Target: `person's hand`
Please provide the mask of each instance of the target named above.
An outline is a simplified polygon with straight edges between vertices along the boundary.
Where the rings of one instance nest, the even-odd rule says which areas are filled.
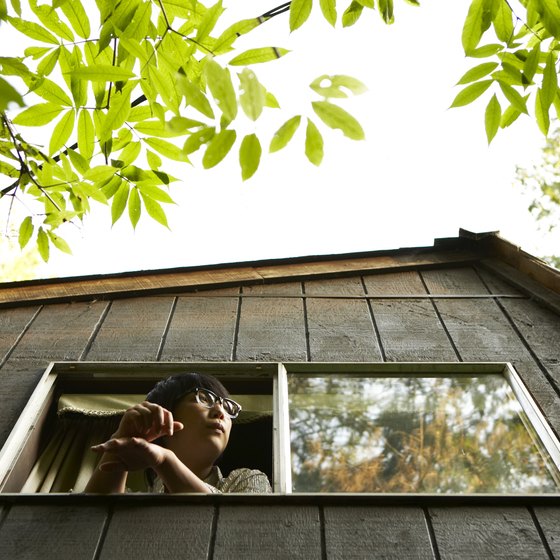
[[[149,442],[145,439],[140,437],[121,437],[117,438],[113,438],[101,444],[92,447],[91,449],[97,453],[107,453],[98,468],[103,472],[120,472],[142,470],[148,468],[155,468],[161,465],[165,460],[169,451],[161,446]]]
[[[125,412],[117,430],[111,437],[115,439],[122,438],[132,438],[137,437],[142,438],[149,442],[164,436],[172,436],[174,432],[183,429],[183,424],[174,420],[172,413],[168,410],[156,404],[145,401],[132,407]]]

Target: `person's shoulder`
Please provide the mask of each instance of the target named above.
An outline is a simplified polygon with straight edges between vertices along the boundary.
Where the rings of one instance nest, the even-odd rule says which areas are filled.
[[[260,470],[247,468],[239,468],[230,472],[228,476],[223,479],[220,489],[224,492],[262,493],[270,493],[272,490],[267,475]]]

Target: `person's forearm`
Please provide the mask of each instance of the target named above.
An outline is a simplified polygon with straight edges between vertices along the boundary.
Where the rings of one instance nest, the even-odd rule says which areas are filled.
[[[212,493],[206,484],[185,465],[182,463],[172,451],[166,450],[165,459],[161,464],[154,467],[155,471],[164,484],[169,493]]]
[[[126,471],[117,472],[113,471],[101,471],[99,467],[103,462],[108,460],[111,455],[106,453],[101,458],[84,491],[87,493],[99,493],[103,494],[116,493],[124,493],[126,489],[126,483],[128,472]]]

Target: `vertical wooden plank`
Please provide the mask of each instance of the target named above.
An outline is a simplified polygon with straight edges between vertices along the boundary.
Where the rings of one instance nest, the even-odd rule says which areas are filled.
[[[39,309],[38,307],[26,307],[24,308],[0,309],[0,365],[4,360],[6,355],[17,341],[18,337],[22,334],[25,328]]]
[[[219,513],[214,553],[214,560],[229,560],[234,559],[253,560],[287,560],[306,560],[321,559],[321,544],[319,512],[317,507],[295,506],[267,506],[261,505],[257,507],[241,506],[221,506]]]
[[[280,360],[305,361],[307,357],[304,313],[302,300],[298,298],[283,298],[282,295],[301,295],[301,286],[298,282],[286,284],[266,285],[247,288],[243,289],[243,295],[261,295],[272,296],[263,298],[255,297],[243,297],[240,315],[238,342],[236,350],[236,359],[241,361],[246,360],[250,361],[254,360],[271,361]]]
[[[0,408],[0,445],[3,444],[48,363],[52,361],[79,360],[107,304],[106,302],[58,304],[44,306],[23,336],[0,371],[0,400],[3,404]]]
[[[173,297],[145,297],[141,298],[130,298],[113,301],[110,309],[85,359],[92,360],[121,361],[121,360],[150,361],[156,360],[157,354],[169,317],[173,302]]]
[[[380,361],[381,353],[377,343],[368,305],[366,300],[348,299],[313,298],[314,295],[353,295],[364,296],[361,278],[357,277],[308,282],[305,285],[308,330],[309,334],[310,359],[314,361]]]
[[[331,295],[342,296],[364,296],[364,291],[361,279],[361,277],[358,276],[354,277],[349,277],[320,280],[306,281],[304,285],[305,293],[308,296],[327,296]]]
[[[205,297],[206,292],[201,292],[201,296],[191,296],[179,297],[166,339],[161,357],[161,361],[174,361],[207,360],[224,361],[231,360],[238,305],[238,288],[208,292],[208,297]],[[211,297],[215,295],[225,297]]]
[[[548,559],[546,551],[529,512],[524,507],[491,508],[457,507],[458,508],[436,508],[430,509],[431,518],[441,558],[448,560],[488,559],[527,560]]]
[[[364,276],[364,281],[368,295],[386,296],[401,295],[425,295],[426,291],[418,272],[414,271],[404,271],[402,272],[377,274]]]
[[[208,557],[213,515],[213,507],[196,505],[172,505],[158,506],[145,504],[138,506],[123,506],[115,509],[101,551],[100,560],[153,560],[175,560],[179,558],[203,559]]]
[[[371,299],[371,305],[387,361],[456,361],[457,357],[430,300],[398,299]],[[364,278],[368,295],[384,296],[391,295],[426,295],[426,290],[417,272],[404,272],[375,275]]]
[[[539,507],[535,509],[535,513],[542,530],[547,543],[551,551],[555,558],[560,558],[560,507]]]
[[[368,558],[429,560],[433,558],[430,540],[423,513],[420,508],[397,507],[353,507],[327,507],[324,512],[325,528],[326,555],[329,560],[355,560]]]
[[[453,269],[440,269],[424,271],[421,274],[431,294],[440,295],[480,295],[489,294],[488,290],[476,272],[472,267],[462,267]]]
[[[39,364],[54,360],[78,360],[105,308],[108,303],[95,301],[84,303],[57,304],[44,306],[10,357],[9,363],[22,362],[31,362]]]
[[[106,515],[106,509],[102,507],[77,506],[13,505],[0,529],[0,558],[8,560],[92,560]]]
[[[535,301],[522,299],[516,300],[503,299],[501,303],[519,331],[541,363],[555,381],[558,389],[560,386],[560,361],[559,357],[560,341],[560,317],[552,311],[542,306]]]
[[[516,295],[518,296],[523,295],[520,290],[488,270],[477,267],[475,269],[492,294],[512,295]]]

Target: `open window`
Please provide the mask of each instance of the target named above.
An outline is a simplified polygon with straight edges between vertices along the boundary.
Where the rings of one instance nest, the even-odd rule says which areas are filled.
[[[560,489],[560,447],[557,439],[516,372],[508,363],[127,363],[65,362],[50,364],[0,454],[0,491],[5,492],[65,492],[82,490],[99,458],[88,449],[93,444],[106,439],[115,431],[123,411],[135,402],[139,402],[158,380],[180,372],[197,371],[218,377],[244,409],[234,424],[228,447],[219,464],[224,474],[237,467],[257,468],[268,475],[276,493],[320,493],[529,494],[557,493]],[[142,475],[131,476],[128,484],[136,491],[146,490]]]
[[[75,492],[83,491],[100,457],[90,450],[91,446],[106,440],[115,432],[124,410],[141,401],[157,381],[178,373],[193,371],[212,375],[220,379],[243,409],[233,425],[228,446],[218,463],[225,476],[232,470],[241,466],[261,470],[273,481],[273,387],[278,364],[206,363],[149,363],[62,362],[50,364],[35,390],[0,454],[0,492],[32,493]],[[129,474],[127,485],[131,491],[146,491],[146,481],[142,471]]]

